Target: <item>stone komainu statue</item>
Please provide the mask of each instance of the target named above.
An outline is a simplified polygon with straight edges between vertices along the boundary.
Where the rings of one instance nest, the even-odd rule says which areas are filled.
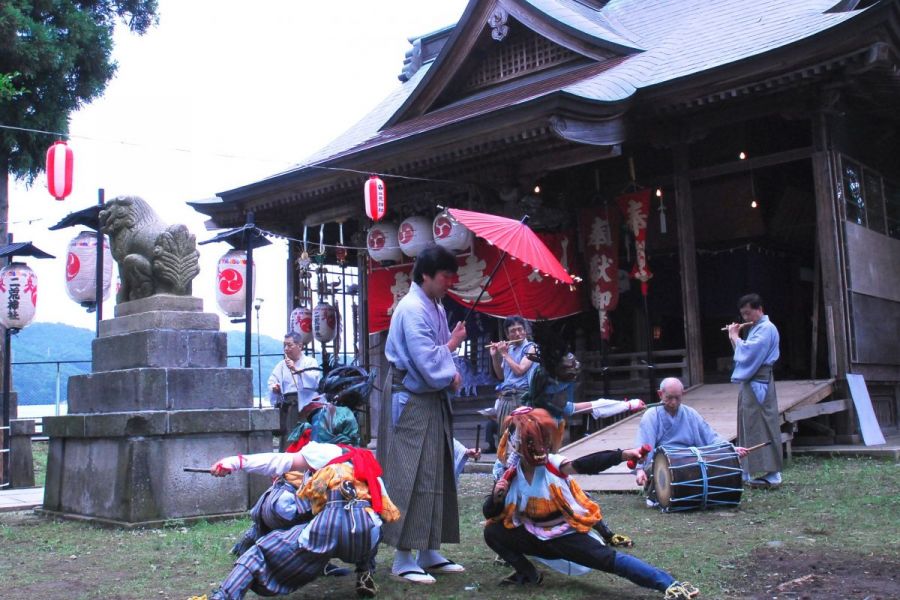
[[[199,253],[196,248],[195,236],[182,224],[167,226],[162,222],[147,202],[137,196],[121,196],[107,202],[99,214],[99,220],[102,231],[109,236],[112,255],[119,265],[121,287],[117,294],[117,303],[148,297],[157,294],[191,295],[191,282],[199,273]]]

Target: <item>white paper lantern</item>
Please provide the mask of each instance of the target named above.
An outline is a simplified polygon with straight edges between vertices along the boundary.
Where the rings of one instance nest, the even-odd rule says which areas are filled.
[[[426,247],[434,242],[431,223],[429,219],[421,216],[414,216],[408,218],[401,223],[398,229],[398,241],[401,251],[406,255],[410,257],[415,257]]]
[[[301,346],[308,344],[313,338],[313,328],[312,324],[313,312],[309,307],[299,307],[292,310],[290,317],[291,331],[301,337]]]
[[[96,301],[96,255],[97,241],[95,232],[83,231],[69,242],[66,266],[66,290],[71,299],[79,303],[92,303]],[[105,301],[109,296],[111,281],[113,260],[107,239],[104,235],[103,274],[103,285],[102,297]]]
[[[433,220],[432,231],[434,237],[435,243],[451,251],[462,251],[470,248],[473,239],[473,235],[471,231],[463,225],[450,217],[447,211],[443,211]]]
[[[235,318],[244,316],[245,312],[246,286],[246,252],[243,250],[231,249],[219,259],[217,269],[217,280],[216,299],[219,309],[229,317]],[[255,270],[252,284],[251,295],[255,294]]]
[[[389,222],[375,224],[371,227],[367,236],[367,249],[371,257],[377,261],[385,264],[396,263],[402,259],[402,254],[399,247],[397,235],[397,226]]]
[[[0,323],[4,327],[14,329],[21,329],[30,324],[34,317],[36,308],[38,287],[36,275],[28,265],[18,262],[13,262],[0,270]]]
[[[334,339],[337,331],[337,314],[334,307],[324,302],[320,301],[313,311],[312,322],[313,334],[316,340],[323,343],[330,342]]]

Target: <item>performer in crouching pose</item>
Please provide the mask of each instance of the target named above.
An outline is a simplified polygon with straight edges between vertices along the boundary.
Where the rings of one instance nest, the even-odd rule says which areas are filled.
[[[381,480],[381,468],[369,450],[311,442],[296,453],[269,453],[231,456],[221,459],[209,471],[216,476],[225,476],[237,470],[276,476],[292,472],[311,473],[297,494],[300,499],[308,502],[313,516],[311,521],[268,533],[259,539],[238,558],[230,574],[212,595],[210,600],[234,600],[243,598],[249,589],[264,597],[289,593],[319,577],[332,557],[357,565],[356,593],[360,597],[375,597],[377,590],[372,574],[383,522],[391,522],[399,519],[399,512],[388,496]]]
[[[375,374],[354,366],[341,366],[332,369],[318,384],[319,396],[306,405],[302,414],[303,418],[289,438],[290,445],[285,451],[290,453],[297,452],[311,441],[331,444],[360,446],[359,427],[353,411],[361,410],[368,401]],[[251,525],[230,551],[238,557],[248,550],[259,538],[274,530],[285,529],[307,522],[312,518],[310,503],[297,494],[309,477],[308,473],[291,471],[277,478],[269,489],[264,492],[250,511]],[[329,562],[324,566],[323,575],[342,576],[350,574],[351,570]]]
[[[592,528],[602,517],[599,506],[588,498],[569,474],[595,474],[626,460],[639,460],[642,449],[603,451],[573,460],[549,452],[557,427],[555,421],[546,410],[523,407],[513,412],[507,421],[510,437],[508,441],[519,456],[518,466],[511,467],[496,481],[491,494],[484,500],[483,513],[488,520],[484,533],[486,544],[515,569],[500,585],[540,584],[542,577],[525,555],[554,560],[559,559],[622,576],[641,586],[664,591],[666,600],[686,600],[700,595],[697,588],[686,582],[678,582],[668,573],[627,554],[617,552],[603,543]]]

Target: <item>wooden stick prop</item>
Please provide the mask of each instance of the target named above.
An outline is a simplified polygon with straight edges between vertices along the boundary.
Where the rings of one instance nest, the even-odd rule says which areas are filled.
[[[195,473],[203,473],[210,474],[210,468],[190,467],[184,467],[183,470],[184,472]]]
[[[475,449],[478,450],[480,449],[480,444],[481,424],[478,424],[476,428]]]

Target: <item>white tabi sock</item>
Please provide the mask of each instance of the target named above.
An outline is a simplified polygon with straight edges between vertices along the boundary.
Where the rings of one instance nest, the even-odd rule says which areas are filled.
[[[393,574],[398,574],[410,571],[422,571],[421,567],[416,564],[415,558],[411,550],[396,550],[392,570]]]
[[[769,483],[774,485],[778,485],[782,483],[782,479],[781,472],[770,472],[765,475],[762,478],[769,482]]]
[[[418,565],[424,568],[448,562],[450,562],[436,550],[419,550],[417,561]]]

